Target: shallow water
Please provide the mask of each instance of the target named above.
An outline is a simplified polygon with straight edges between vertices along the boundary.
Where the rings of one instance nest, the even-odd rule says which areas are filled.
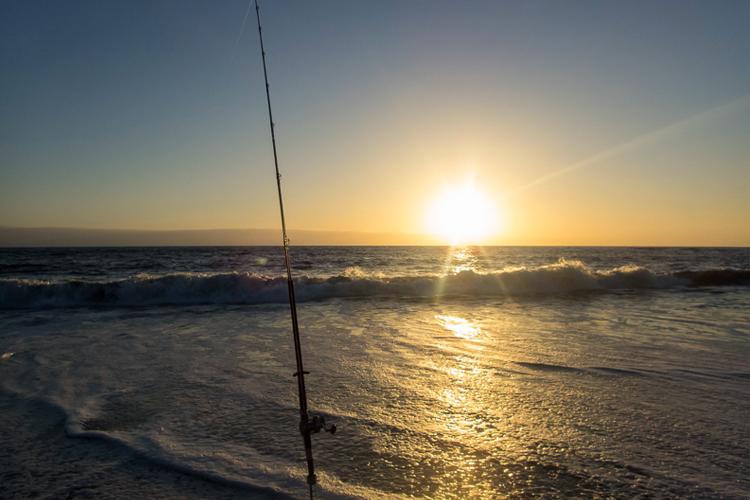
[[[747,249],[488,249],[326,249],[299,249],[315,272],[297,270],[301,300],[299,312],[310,409],[338,427],[337,434],[313,436],[319,498],[739,498],[750,496],[748,453],[750,446],[750,317]],[[0,412],[9,425],[0,437],[4,450],[0,495],[4,498],[139,498],[237,498],[241,497],[306,498],[304,453],[298,429],[298,407],[288,305],[272,299],[285,284],[265,262],[268,274],[252,274],[260,253],[275,249],[170,249],[158,249],[163,261],[193,263],[177,277],[200,281],[200,294],[174,279],[176,267],[143,275],[132,262],[155,260],[150,250],[76,250],[89,256],[80,275],[43,261],[38,278],[28,271],[5,272],[6,292],[0,317]],[[122,280],[157,282],[165,293],[131,293],[128,300],[61,293],[59,288],[107,285],[114,294]],[[264,286],[250,290],[227,280],[226,255],[243,255],[251,262],[240,276],[263,281]],[[38,287],[35,293],[8,288],[10,282]]]

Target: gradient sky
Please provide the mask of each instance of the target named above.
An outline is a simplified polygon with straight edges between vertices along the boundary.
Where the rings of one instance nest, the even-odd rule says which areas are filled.
[[[532,245],[750,245],[750,1],[576,1],[260,1],[288,227],[303,230],[425,233],[433,199],[448,187],[472,181],[492,197],[504,229],[484,243]],[[254,5],[241,34],[249,1],[196,1],[4,0],[0,12],[0,226],[156,230],[278,228],[279,216]]]

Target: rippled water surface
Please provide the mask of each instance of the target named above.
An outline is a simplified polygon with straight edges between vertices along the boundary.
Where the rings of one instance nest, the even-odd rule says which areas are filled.
[[[337,434],[313,436],[319,498],[746,498],[750,493],[747,451],[750,447],[750,339],[746,249],[386,249],[310,248],[296,268],[303,297],[299,311],[310,408],[338,426]],[[78,495],[93,498],[241,498],[306,498],[303,442],[297,429],[298,408],[288,305],[282,299],[259,301],[256,295],[230,295],[227,282],[202,282],[203,292],[180,302],[181,284],[175,281],[167,302],[143,293],[128,303],[87,299],[49,301],[8,295],[0,317],[0,411],[8,425],[0,436],[5,455],[0,460],[0,495],[4,498],[61,498]],[[67,271],[43,262],[37,272],[16,253],[13,274],[6,258],[4,280],[51,286],[91,286],[148,274],[150,280],[179,273],[209,279],[226,275],[229,256],[245,263],[228,266],[267,280],[261,295],[285,286],[270,255],[259,272],[259,253],[275,249],[166,249],[122,252],[126,256],[81,249],[90,259],[70,260]],[[148,262],[169,262],[162,271],[141,269]],[[40,293],[63,293],[44,287]]]

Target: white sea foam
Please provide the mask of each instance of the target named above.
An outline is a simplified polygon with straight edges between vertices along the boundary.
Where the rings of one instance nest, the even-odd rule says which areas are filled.
[[[442,296],[491,296],[570,293],[583,291],[642,290],[706,286],[750,286],[750,271],[730,269],[658,273],[641,266],[629,266],[603,271],[593,271],[580,262],[563,260],[554,265],[481,273],[469,270],[443,276],[427,276],[419,275],[388,277],[376,272],[365,272],[358,268],[349,268],[343,274],[326,278],[305,276],[295,277],[295,289],[299,301],[322,300],[338,297],[393,297],[416,298]],[[228,273],[176,273],[163,276],[136,275],[131,278],[100,282],[79,279],[53,282],[22,279],[0,279],[0,308],[22,308],[88,306],[96,307],[207,304],[253,304],[284,303],[288,301],[285,276],[268,277],[250,273]]]

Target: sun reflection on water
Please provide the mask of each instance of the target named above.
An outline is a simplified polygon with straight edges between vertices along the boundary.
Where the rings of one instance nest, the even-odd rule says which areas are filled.
[[[479,336],[480,330],[477,325],[463,318],[452,316],[437,315],[435,318],[439,320],[439,324],[450,331],[454,333],[455,336],[468,340],[475,340]]]
[[[438,300],[427,303],[390,305],[400,314],[398,328],[385,329],[377,323],[378,315],[363,330],[363,334],[347,338],[347,342],[363,342],[365,364],[355,358],[346,370],[361,370],[378,382],[359,391],[355,411],[367,411],[367,418],[356,424],[356,438],[351,444],[351,454],[358,457],[342,469],[345,479],[380,489],[385,485],[388,492],[408,498],[429,498],[435,500],[470,498],[481,500],[535,498],[612,498],[606,482],[599,484],[590,478],[601,470],[582,471],[579,453],[599,453],[589,441],[603,436],[613,418],[599,404],[602,395],[589,395],[588,391],[611,379],[566,368],[574,363],[561,359],[553,365],[546,356],[559,354],[546,342],[549,313],[542,311],[530,315],[527,304],[514,301]],[[615,387],[629,388],[633,377],[619,377],[625,379]],[[611,462],[603,462],[601,474],[610,474]],[[598,426],[600,410],[609,418]],[[544,349],[532,346],[537,338]],[[626,499],[627,493],[615,496]]]
[[[484,349],[494,341],[483,330],[483,325],[478,321],[456,315],[440,314],[434,317],[434,324],[441,329],[451,332],[451,337],[442,337],[438,345],[443,353],[442,357],[434,359],[434,366],[440,375],[432,379],[441,408],[434,416],[437,434],[443,436],[450,445],[440,453],[442,464],[439,476],[430,479],[440,484],[439,493],[433,498],[496,498],[499,492],[513,490],[515,465],[498,468],[506,461],[499,459],[499,449],[510,453],[513,447],[507,438],[512,424],[507,415],[507,401],[513,389],[503,384],[490,364],[494,355]]]
[[[478,272],[479,258],[479,248],[466,246],[459,247],[450,247],[445,257],[444,276],[436,282],[435,288],[434,292],[435,296],[441,296],[445,290],[447,284],[451,277],[465,273],[474,273]]]
[[[477,272],[478,256],[478,249],[475,247],[452,247],[447,258],[447,272],[450,274],[456,274],[468,271]]]
[[[373,419],[360,429],[374,453],[351,474],[364,484],[388,484],[389,491],[409,497],[439,500],[466,498],[486,500],[501,498],[531,498],[542,489],[556,488],[562,480],[561,490],[578,491],[580,478],[560,465],[556,458],[564,454],[561,444],[567,449],[569,438],[558,432],[551,434],[555,417],[547,410],[559,395],[559,384],[540,384],[538,372],[527,373],[516,361],[524,351],[518,342],[519,316],[523,311],[513,310],[502,317],[492,316],[497,307],[472,303],[434,303],[419,314],[403,320],[403,329],[383,332],[384,338],[404,343],[404,349],[386,351],[374,350],[367,355],[379,360],[369,372],[379,374],[388,390],[374,396],[368,410]],[[408,372],[397,385],[393,383],[401,369]],[[553,500],[576,496],[560,494],[548,497]]]
[[[487,383],[483,379],[488,376],[488,371],[482,368],[478,356],[481,346],[475,345],[480,339],[481,329],[479,325],[462,317],[438,314],[435,318],[440,326],[453,333],[455,340],[462,344],[458,346],[453,346],[457,352],[444,358],[446,363],[441,367],[446,377],[441,394],[441,400],[446,404],[445,409],[439,417],[444,429],[453,435],[464,435],[476,432],[477,428],[481,427],[483,422],[479,405],[482,389]]]

